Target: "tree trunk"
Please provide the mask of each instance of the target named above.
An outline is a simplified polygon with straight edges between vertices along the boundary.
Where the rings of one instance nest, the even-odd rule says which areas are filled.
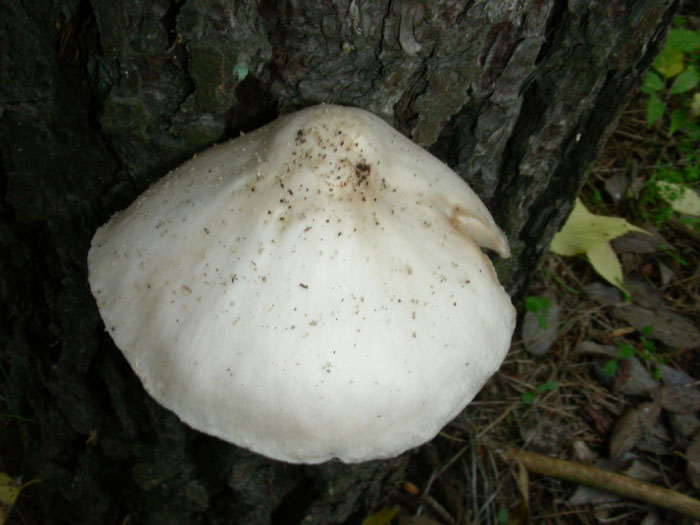
[[[60,0],[49,2],[0,1],[0,180],[4,198],[0,204],[0,346],[2,353],[2,471],[26,479],[41,478],[19,502],[17,511],[29,522],[158,523],[338,523],[358,521],[401,476],[411,456],[357,465],[290,466],[266,459],[192,430],[149,398],[103,327],[86,282],[86,256],[94,230],[170,169],[211,144],[255,128],[284,113],[322,101],[357,106],[374,112],[449,164],[480,194],[510,239],[514,257],[497,265],[502,280],[516,299],[525,291],[530,273],[570,208],[587,168],[604,141],[629,94],[659,48],[678,3],[661,0],[568,2],[561,0],[484,1],[254,0]]]

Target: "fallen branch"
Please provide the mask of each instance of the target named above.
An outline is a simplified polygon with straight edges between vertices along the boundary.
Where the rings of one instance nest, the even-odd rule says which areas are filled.
[[[509,446],[504,453],[506,459],[519,461],[528,470],[535,473],[551,477],[565,480],[609,491],[622,496],[633,498],[695,518],[700,520],[700,501],[680,493],[626,476],[575,462],[557,459]]]

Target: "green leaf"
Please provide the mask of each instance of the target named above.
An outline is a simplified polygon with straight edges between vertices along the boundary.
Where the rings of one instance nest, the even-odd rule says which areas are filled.
[[[700,33],[690,30],[680,28],[682,29],[672,29],[669,33],[665,46],[665,49],[676,49],[686,53],[691,53],[699,49],[700,49]]]
[[[619,349],[617,353],[617,357],[621,359],[630,358],[634,356],[635,354],[634,348],[630,344],[626,343],[619,343],[618,346]]]
[[[674,48],[664,48],[655,59],[652,65],[665,79],[671,78],[681,73],[684,68],[684,54],[680,49]]]
[[[550,307],[550,301],[546,297],[538,296],[527,296],[524,305],[525,309],[533,313],[542,312],[548,312]]]
[[[680,108],[673,111],[670,117],[669,134],[673,134],[677,131],[683,128],[687,125],[689,121],[689,117],[686,111]]]
[[[525,392],[521,397],[521,401],[526,404],[531,404],[535,398],[535,394],[532,392]]]
[[[550,306],[550,301],[545,297],[527,296],[524,303],[524,308],[528,311],[534,314],[539,326],[543,329],[547,329],[547,322],[544,316],[548,313]]]
[[[508,520],[509,515],[508,510],[502,507],[501,507],[498,512],[496,518],[498,523],[502,523],[505,524]]]
[[[537,388],[539,392],[543,393],[555,390],[559,384],[555,381],[548,381],[538,386]]]
[[[610,376],[614,375],[617,369],[618,363],[616,359],[611,359],[606,362],[603,367],[603,372],[606,376]]]
[[[645,93],[644,88],[653,91],[663,90],[665,87],[665,83],[663,79],[659,75],[655,73],[650,71],[646,76],[643,85],[641,89]]]
[[[654,93],[652,93],[647,101],[647,124],[650,125],[660,119],[663,114],[665,110],[665,103]]]
[[[684,93],[693,89],[700,83],[700,73],[695,66],[692,65],[688,67],[677,76],[671,88],[671,94],[679,94]]]

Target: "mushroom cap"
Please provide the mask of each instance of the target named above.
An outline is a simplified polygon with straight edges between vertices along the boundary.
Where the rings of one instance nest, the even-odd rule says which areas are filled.
[[[284,116],[254,132],[206,150],[167,175],[96,231],[88,257],[89,281],[107,330],[149,393],[191,427],[273,458],[296,463],[316,463],[336,458],[348,463],[390,457],[430,440],[470,402],[506,356],[515,323],[515,311],[481,245],[508,256],[508,242],[475,192],[448,167],[374,115],[356,108],[321,105]]]

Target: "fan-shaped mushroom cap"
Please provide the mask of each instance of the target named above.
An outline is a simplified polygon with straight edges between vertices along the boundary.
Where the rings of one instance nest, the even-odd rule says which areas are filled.
[[[508,256],[508,243],[479,198],[452,170],[378,118],[361,109],[324,105],[289,114],[254,132],[205,151],[164,177],[96,232],[88,258],[90,284],[108,331],[152,396],[194,428],[281,461],[315,463],[337,458],[349,463],[393,456],[427,441],[466,406],[504,359],[514,327],[514,310],[480,244]]]

